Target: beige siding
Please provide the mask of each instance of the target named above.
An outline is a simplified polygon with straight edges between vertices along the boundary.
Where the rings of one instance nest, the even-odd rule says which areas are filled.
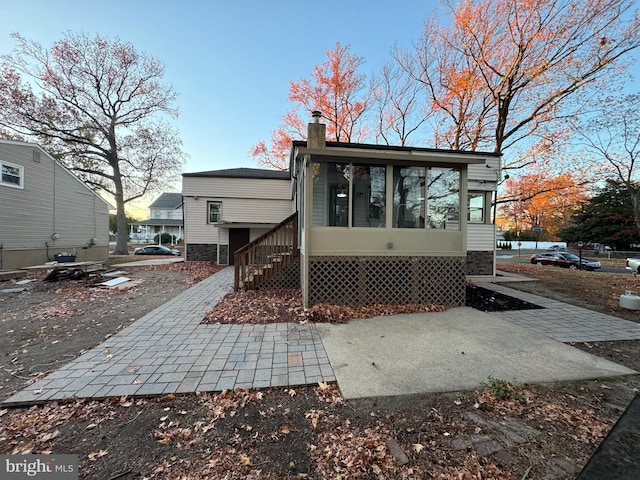
[[[261,179],[227,178],[205,177],[183,177],[183,196],[194,196],[228,198],[259,199],[291,199],[291,182],[287,180]]]
[[[486,164],[472,164],[468,166],[468,176],[469,182],[476,181],[495,182],[501,180],[498,177],[500,166],[500,158],[489,157],[485,159]]]
[[[185,239],[187,243],[200,244],[228,244],[228,230],[208,223],[207,201],[222,201],[222,221],[235,223],[268,223],[277,224],[293,213],[293,204],[291,198],[291,182],[285,180],[196,177],[183,177]]]
[[[0,185],[0,242],[6,251],[20,251],[49,249],[50,256],[64,251],[69,252],[76,250],[80,259],[90,253],[80,251],[95,238],[97,247],[108,247],[108,208],[106,203],[98,197],[79,180],[40,149],[31,145],[11,142],[0,142],[0,158],[5,161],[22,166],[24,170],[24,190]],[[41,262],[47,261],[46,254],[42,254]],[[31,258],[27,264],[34,263]]]
[[[495,247],[495,225],[491,224],[479,224],[469,223],[467,226],[467,251],[493,251]]]

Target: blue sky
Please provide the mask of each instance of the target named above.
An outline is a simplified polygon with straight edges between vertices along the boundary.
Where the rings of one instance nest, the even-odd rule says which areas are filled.
[[[309,76],[314,65],[325,61],[325,52],[338,42],[351,45],[351,52],[365,58],[364,73],[369,74],[378,70],[389,58],[394,44],[408,48],[420,37],[423,21],[438,6],[436,1],[403,0],[393,3],[379,0],[357,1],[350,0],[313,2],[298,0],[185,0],[181,1],[155,0],[68,1],[24,0],[18,2],[3,2],[0,25],[0,55],[10,53],[15,45],[10,33],[17,32],[48,47],[67,31],[118,37],[164,62],[166,81],[174,86],[179,95],[180,116],[176,123],[189,159],[183,171],[191,172],[243,166],[256,167],[255,160],[248,155],[249,148],[260,139],[268,141],[272,133],[280,124],[280,118],[292,105],[286,100],[289,81]]]
[[[391,3],[387,0],[325,0],[318,2],[295,0],[187,0],[179,1],[157,0],[74,0],[22,0],[18,2],[5,1],[0,10],[0,55],[10,53],[14,46],[10,33],[17,32],[48,47],[66,31],[82,32],[120,38],[164,62],[166,69],[165,80],[174,86],[179,95],[178,102],[181,114],[176,123],[184,143],[183,148],[190,157],[183,171],[191,172],[243,166],[256,167],[255,160],[248,155],[249,148],[260,139],[269,140],[272,131],[280,125],[280,118],[292,105],[286,100],[289,81],[309,77],[314,65],[325,61],[325,52],[338,42],[351,45],[351,53],[365,58],[363,73],[370,75],[390,59],[394,44],[407,49],[420,37],[424,20],[435,12],[438,6],[437,0],[401,0]]]

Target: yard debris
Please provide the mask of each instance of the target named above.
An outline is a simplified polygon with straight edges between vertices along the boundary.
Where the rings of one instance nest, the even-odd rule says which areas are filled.
[[[210,324],[221,323],[250,324],[265,324],[279,322],[292,322],[305,323],[309,321],[319,322],[343,323],[358,318],[370,318],[375,316],[422,312],[438,312],[446,310],[444,306],[436,304],[402,304],[398,305],[382,304],[355,307],[323,304],[313,306],[306,311],[302,308],[302,297],[300,289],[260,289],[235,292],[227,295],[210,311],[206,313],[203,323]]]
[[[132,280],[128,277],[119,277],[96,284],[99,286],[112,287],[113,287],[117,286],[126,282],[128,282]]]

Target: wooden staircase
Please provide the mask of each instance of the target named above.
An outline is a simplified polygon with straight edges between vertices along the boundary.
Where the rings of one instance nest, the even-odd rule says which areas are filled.
[[[298,238],[298,216],[296,212],[266,233],[234,252],[235,275],[234,284],[234,290],[246,289],[254,289],[275,276],[299,257]]]

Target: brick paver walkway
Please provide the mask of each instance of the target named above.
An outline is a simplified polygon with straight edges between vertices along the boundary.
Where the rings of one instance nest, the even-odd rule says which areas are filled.
[[[501,284],[487,283],[478,283],[478,285],[543,307],[543,309],[519,310],[500,312],[491,312],[491,314],[513,323],[536,331],[561,342],[584,342],[630,340],[640,339],[640,324],[630,321],[561,302],[533,294],[513,289]]]
[[[227,268],[194,286],[127,327],[104,343],[2,402],[6,405],[37,402],[74,397],[89,397],[98,398],[127,395],[156,395],[202,391],[218,391],[226,389],[312,384],[321,381],[335,381],[334,374],[314,324],[283,323],[263,325],[201,325],[204,313],[214,307],[224,295],[232,290],[234,268]]]

